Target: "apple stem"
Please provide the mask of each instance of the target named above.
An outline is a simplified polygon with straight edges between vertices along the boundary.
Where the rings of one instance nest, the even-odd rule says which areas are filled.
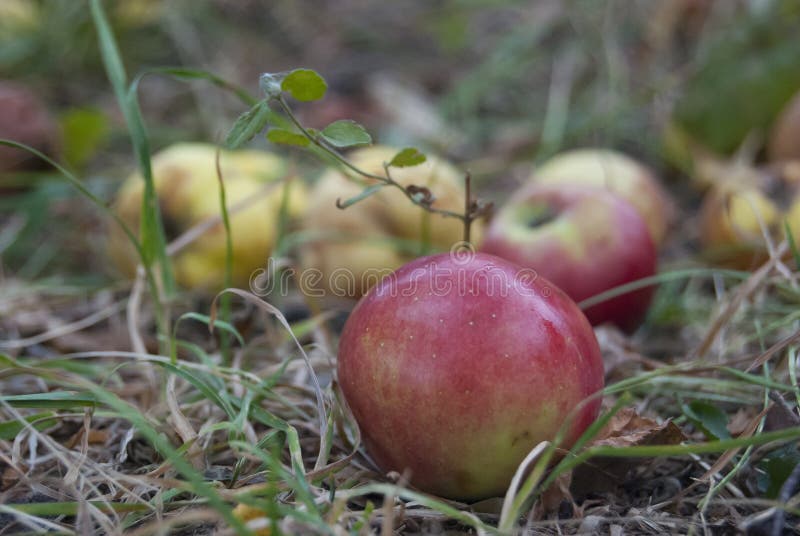
[[[464,225],[464,231],[463,240],[467,245],[471,244],[471,225],[473,220],[472,209],[471,184],[471,175],[468,171],[465,175],[465,209],[463,221]]]

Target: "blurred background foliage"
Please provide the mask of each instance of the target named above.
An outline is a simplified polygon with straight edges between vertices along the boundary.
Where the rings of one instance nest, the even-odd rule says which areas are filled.
[[[776,114],[800,84],[800,50],[796,38],[800,9],[797,0],[545,0],[539,1],[461,0],[382,2],[355,0],[119,0],[106,2],[130,77],[156,67],[179,66],[207,70],[255,94],[259,74],[309,66],[327,78],[331,89],[323,101],[298,107],[309,126],[322,126],[338,118],[352,118],[366,125],[380,143],[413,144],[448,156],[473,173],[480,193],[491,200],[502,197],[528,174],[531,164],[566,148],[593,145],[620,149],[648,161],[680,190],[682,172],[691,171],[691,148],[698,146],[731,155],[749,137],[763,138]],[[77,170],[97,193],[108,198],[133,164],[124,124],[101,65],[95,32],[85,2],[72,0],[3,0],[0,4],[0,79],[16,83],[41,99],[56,119],[51,153]],[[203,81],[186,82],[155,74],[142,80],[139,95],[154,151],[178,140],[220,141],[244,106],[233,95]],[[34,192],[45,191],[50,201],[73,194],[42,171],[3,173],[4,188],[31,181],[41,185],[22,196],[3,194],[0,209],[31,207],[25,229],[34,230],[43,205]],[[39,241],[21,240],[6,253],[6,264],[19,269],[35,252],[22,246]],[[79,218],[80,242],[91,236],[97,224],[87,212]],[[295,159],[312,177],[320,170],[316,162],[298,154]],[[71,264],[79,268],[87,259],[81,254]],[[69,248],[70,240],[65,236],[56,249]]]

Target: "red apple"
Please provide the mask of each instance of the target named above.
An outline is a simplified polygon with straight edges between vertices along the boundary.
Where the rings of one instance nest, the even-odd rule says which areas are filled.
[[[534,170],[531,181],[540,184],[564,184],[601,187],[610,191],[632,204],[644,219],[657,246],[663,242],[674,215],[673,201],[663,187],[656,173],[647,166],[622,153],[606,149],[585,148],[566,151],[555,156]]]
[[[561,185],[541,185],[533,184],[520,190],[498,211],[487,232],[481,249],[532,269],[558,286],[577,302],[581,301],[621,285],[654,275],[657,265],[657,253],[646,223],[634,207],[623,199],[603,189]],[[653,295],[653,287],[646,287],[591,306],[584,312],[593,325],[609,322],[629,331],[636,328],[645,315]]]
[[[591,326],[574,302],[549,282],[526,269],[492,255],[478,254],[441,254],[412,260],[376,285],[359,302],[345,324],[339,344],[338,378],[346,399],[358,423],[368,453],[383,470],[410,471],[410,482],[422,490],[455,499],[472,500],[503,494],[524,456],[541,441],[552,440],[564,425],[565,448],[575,441],[597,416],[600,404],[599,396],[580,404],[604,386],[601,352]]]

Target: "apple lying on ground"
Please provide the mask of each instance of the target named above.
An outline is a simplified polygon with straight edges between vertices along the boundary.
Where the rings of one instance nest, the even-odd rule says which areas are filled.
[[[548,281],[519,266],[493,255],[465,253],[425,256],[405,265],[373,287],[359,302],[345,324],[339,344],[337,378],[362,434],[367,452],[384,471],[410,472],[410,483],[425,491],[453,499],[474,500],[503,494],[519,464],[532,448],[564,431],[562,447],[568,448],[596,418],[600,405],[599,397],[586,399],[601,390],[604,383],[602,358],[593,330],[574,302]]]
[[[785,238],[785,224],[789,228],[796,243],[800,237],[800,162],[789,161],[758,168],[751,167],[724,182],[720,182],[706,193],[701,207],[699,220],[700,236],[704,249],[704,256],[713,264],[742,269],[753,269],[768,258],[767,240],[776,245]]]
[[[674,208],[671,200],[654,172],[644,165],[621,153],[603,149],[579,149],[565,152],[555,156],[534,170],[531,180],[539,184],[571,184],[586,186],[604,187],[631,203],[644,218],[656,246],[662,242],[673,217]]]
[[[523,187],[497,212],[487,231],[481,250],[507,259],[535,271],[558,286],[577,302],[584,300],[621,285],[654,275],[657,267],[657,253],[645,222],[630,203],[603,189],[570,185],[541,185],[534,183]],[[646,287],[599,303],[588,308],[585,313],[592,324],[612,323],[627,331],[636,328],[647,313],[654,287]]]
[[[32,88],[6,81],[0,81],[0,138],[5,138],[30,146],[51,157],[55,157],[60,145],[58,124],[48,110],[46,104],[36,95]],[[0,145],[0,174],[28,171],[42,168],[47,165],[42,160],[25,150],[3,145]],[[1,181],[1,189],[6,181]]]
[[[336,207],[337,200],[343,201],[356,196],[366,187],[378,183],[374,180],[360,178],[356,174],[352,179],[337,169],[330,169],[321,176],[311,193],[303,227],[313,238],[301,251],[303,268],[318,270],[321,276],[312,286],[313,290],[328,292],[340,297],[358,298],[383,275],[387,274],[420,254],[426,235],[432,251],[448,250],[463,238],[463,225],[459,219],[431,213],[413,204],[398,188],[386,187],[371,196],[343,210]],[[462,213],[464,208],[464,174],[443,159],[429,155],[424,163],[412,167],[390,168],[392,178],[406,187],[412,185],[428,188],[435,197],[432,207]],[[374,146],[354,151],[347,157],[355,166],[366,172],[381,176],[385,174],[383,164],[390,161],[400,149],[383,146]],[[473,241],[479,241],[481,232],[481,222],[474,222],[472,233]]]
[[[214,223],[200,237],[172,257],[176,281],[183,287],[219,290],[224,282],[226,247],[225,231],[221,220],[220,191],[216,167],[217,146],[201,143],[184,143],[174,145],[154,155],[152,159],[153,178],[167,238],[172,240],[199,223],[209,221]],[[265,266],[276,240],[280,209],[286,184],[290,187],[287,206],[289,216],[298,216],[304,207],[305,191],[301,181],[282,182],[289,174],[287,164],[277,155],[259,151],[220,151],[220,166],[224,181],[231,228],[233,256],[232,282],[235,286],[246,287],[254,271]],[[136,232],[139,227],[144,181],[137,171],[129,176],[118,192],[114,208],[120,217]],[[139,260],[135,250],[117,225],[111,225],[108,243],[109,254],[119,269],[128,276],[132,276]]]

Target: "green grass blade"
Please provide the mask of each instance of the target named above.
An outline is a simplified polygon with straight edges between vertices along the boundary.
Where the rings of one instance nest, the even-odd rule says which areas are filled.
[[[77,407],[96,407],[97,401],[95,397],[85,393],[78,393],[66,391],[55,391],[47,393],[33,393],[29,394],[0,396],[0,401],[8,404],[13,407],[26,408],[51,409],[60,409],[65,410],[74,409]]]
[[[168,296],[174,292],[175,285],[166,251],[166,241],[157,200],[150,161],[150,153],[149,142],[136,95],[136,86],[127,87],[127,78],[116,41],[100,0],[91,0],[91,13],[98,35],[101,54],[106,72],[127,123],[131,140],[145,183],[142,205],[142,213],[140,233],[142,260],[145,265],[150,266],[157,262],[160,268],[162,283]],[[160,297],[156,294],[155,300],[160,302]]]

